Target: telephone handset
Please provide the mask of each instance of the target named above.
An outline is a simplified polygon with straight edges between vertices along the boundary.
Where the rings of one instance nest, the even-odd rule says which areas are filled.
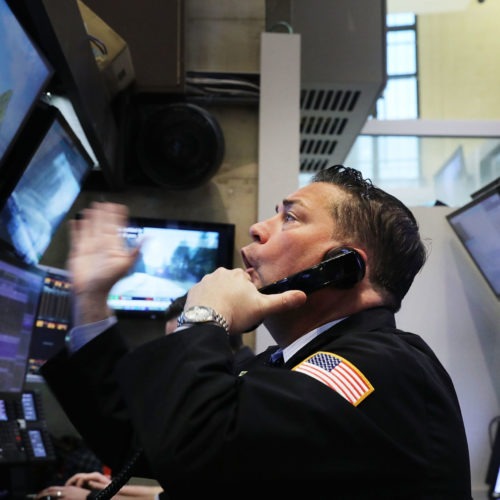
[[[260,288],[259,291],[264,294],[268,294],[281,293],[288,290],[301,290],[308,294],[321,288],[331,286],[335,288],[346,289],[352,287],[364,277],[365,271],[365,264],[363,259],[357,251],[349,247],[338,247],[327,252],[323,261],[312,267],[292,275]]]

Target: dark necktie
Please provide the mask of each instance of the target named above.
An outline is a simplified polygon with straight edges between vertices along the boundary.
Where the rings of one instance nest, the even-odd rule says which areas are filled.
[[[271,354],[270,357],[269,361],[270,365],[278,367],[283,365],[284,363],[283,352],[280,348],[278,350]]]

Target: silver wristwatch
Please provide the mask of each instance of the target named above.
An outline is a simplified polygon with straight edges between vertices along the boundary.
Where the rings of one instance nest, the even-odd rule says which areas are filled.
[[[178,326],[191,324],[204,323],[214,323],[223,328],[229,335],[229,326],[225,318],[210,307],[204,306],[194,306],[182,312],[178,319]]]

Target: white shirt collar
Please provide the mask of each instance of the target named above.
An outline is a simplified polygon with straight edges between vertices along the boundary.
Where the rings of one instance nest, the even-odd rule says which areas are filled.
[[[285,348],[283,350],[283,354],[284,362],[286,362],[297,352],[315,338],[322,333],[345,318],[341,318],[327,323],[313,330],[302,336]]]

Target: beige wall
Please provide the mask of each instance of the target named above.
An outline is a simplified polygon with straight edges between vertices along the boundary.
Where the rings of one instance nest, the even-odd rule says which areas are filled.
[[[421,117],[431,119],[500,119],[500,66],[490,63],[498,60],[500,52],[499,22],[500,16],[500,3],[496,1],[486,1],[482,3],[471,0],[466,10],[441,14],[431,14],[418,16],[418,37]]]
[[[500,1],[487,1],[480,3],[476,0],[470,0],[466,9],[439,13],[422,14],[418,16],[417,29],[420,118],[432,120],[500,120],[500,66],[490,61],[497,61],[500,53],[500,38],[498,34],[498,21],[500,17]],[[469,174],[469,193],[479,189],[484,183],[480,174],[480,160],[499,144],[499,139],[440,137],[420,140],[420,148],[423,182],[432,192],[433,176],[450,157],[459,146],[463,147],[466,168]]]

